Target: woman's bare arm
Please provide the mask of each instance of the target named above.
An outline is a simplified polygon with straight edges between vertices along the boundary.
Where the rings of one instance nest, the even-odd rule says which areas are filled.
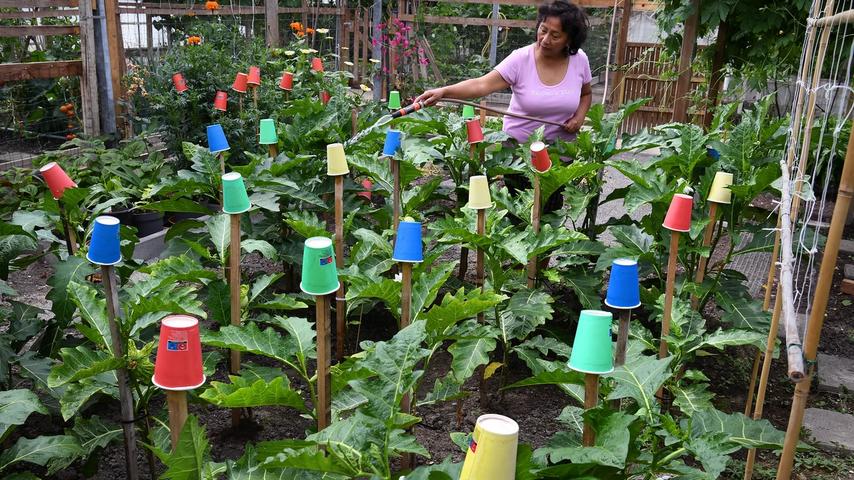
[[[415,102],[422,102],[429,107],[443,98],[466,99],[482,97],[486,96],[494,92],[508,88],[510,86],[496,70],[493,70],[488,73],[480,77],[466,80],[455,84],[426,91],[416,98]]]
[[[564,128],[568,133],[577,133],[583,125],[587,113],[591,107],[592,99],[592,89],[590,83],[586,83],[582,85],[579,105],[574,115],[565,123]]]

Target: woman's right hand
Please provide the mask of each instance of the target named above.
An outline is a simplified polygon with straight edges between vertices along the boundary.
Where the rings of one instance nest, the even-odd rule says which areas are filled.
[[[426,91],[419,96],[415,99],[415,103],[421,102],[426,106],[431,106],[435,104],[444,97],[446,91],[444,86],[439,88],[431,89]]]

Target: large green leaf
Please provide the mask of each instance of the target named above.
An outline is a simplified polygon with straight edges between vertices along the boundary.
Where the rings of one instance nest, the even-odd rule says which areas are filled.
[[[68,286],[73,300],[78,307],[81,316],[88,324],[98,334],[98,338],[94,339],[96,345],[112,353],[112,345],[108,319],[106,309],[106,300],[102,298],[98,291],[85,284],[73,283]]]
[[[498,321],[504,343],[508,345],[513,339],[523,340],[541,325],[552,318],[553,309],[550,304],[554,301],[551,296],[541,290],[522,290],[514,294],[506,307],[501,310]]]
[[[48,329],[45,335],[41,351],[46,356],[52,356],[59,347],[59,341],[64,332],[65,327],[71,320],[76,307],[72,299],[68,286],[73,283],[84,283],[87,276],[94,272],[90,263],[80,257],[70,256],[64,261],[57,262],[54,267],[54,274],[46,281],[51,288],[46,297],[52,304],[51,309],[55,316],[55,325]]]
[[[765,348],[767,339],[765,334],[757,331],[739,330],[725,330],[720,329],[715,332],[703,338],[702,343],[692,348],[690,351],[695,351],[705,347],[712,347],[722,351],[726,346],[752,345],[759,349]]]
[[[638,403],[640,415],[651,416],[656,406],[655,394],[663,384],[672,374],[668,368],[674,357],[668,357],[661,359],[649,356],[640,356],[637,360],[618,367],[615,371],[607,375],[616,381],[617,385],[608,397],[609,401],[624,398],[632,398]]]
[[[59,400],[60,404],[60,411],[63,419],[67,421],[75,417],[84,406],[88,404],[91,398],[97,394],[102,393],[118,399],[118,392],[117,381],[114,372],[103,372],[99,374],[67,385]]]
[[[672,390],[675,397],[674,403],[686,416],[691,417],[697,412],[713,408],[712,401],[714,394],[708,390],[707,385],[702,383],[675,386]]]
[[[316,346],[315,342],[316,334],[311,322],[304,318],[296,317],[287,317],[277,316],[271,318],[270,322],[275,324],[286,330],[289,335],[286,341],[291,347],[298,362],[301,367],[301,371],[305,374],[307,368],[306,359],[316,358]]]
[[[51,388],[56,387],[101,373],[115,369],[123,365],[124,361],[107,352],[99,350],[91,350],[83,344],[74,348],[63,348],[60,352],[63,362],[52,369],[47,383]]]
[[[423,315],[422,319],[426,322],[426,330],[431,342],[439,341],[442,336],[446,335],[451,327],[461,320],[474,317],[479,313],[487,311],[507,298],[492,291],[482,292],[478,287],[467,292],[461,286],[454,294],[446,293],[440,304],[435,305]]]
[[[122,433],[122,429],[119,425],[108,422],[104,422],[99,416],[93,416],[88,418],[76,417],[74,426],[69,433],[73,434],[77,438],[80,445],[87,457],[93,453],[96,449],[105,447],[111,442],[121,437]]]
[[[412,286],[412,301],[411,305],[413,321],[421,318],[422,312],[424,308],[432,304],[435,300],[438,292],[448,279],[456,265],[456,262],[444,262],[438,265],[434,265],[429,271],[424,271],[415,277]]]
[[[227,408],[239,408],[265,406],[287,406],[307,413],[304,401],[298,392],[291,389],[285,377],[281,376],[269,382],[262,379],[253,380],[239,376],[229,376],[231,383],[211,382],[210,387],[203,392],[200,397],[217,406]]]
[[[222,265],[226,264],[230,242],[230,216],[226,214],[223,214],[210,217],[205,223],[212,242],[217,252],[219,260]]]
[[[770,327],[771,317],[771,313],[762,309],[761,304],[756,300],[744,298],[734,298],[728,295],[722,294],[717,295],[718,305],[725,311],[721,317],[722,321],[731,323],[733,327],[762,333],[766,335]]]
[[[223,280],[217,279],[209,283],[207,289],[207,308],[210,313],[210,319],[222,326],[230,324],[231,315],[230,310],[230,288]]]
[[[738,450],[739,446],[733,445],[725,440],[726,434],[718,433],[716,434],[707,434],[689,439],[685,446],[702,464],[706,474],[706,478],[713,479],[719,478],[724,471],[730,459],[730,454]]]
[[[189,415],[179,435],[177,448],[164,460],[168,470],[163,474],[162,478],[178,480],[199,480],[211,478],[209,452],[210,448],[204,428],[200,426],[197,419],[194,415]]]
[[[158,279],[161,285],[168,283],[185,282],[205,282],[215,279],[217,276],[216,272],[204,268],[197,260],[186,255],[175,255],[157,261],[140,269],[141,272],[147,273],[153,278]]]
[[[458,340],[447,349],[452,356],[451,368],[455,378],[458,382],[462,383],[473,375],[477,367],[487,364],[489,361],[489,353],[495,349],[497,341],[493,338],[486,337],[482,338],[478,338]]]
[[[22,437],[11,447],[5,450],[0,456],[0,472],[15,463],[25,462],[47,467],[49,475],[65,468],[84,453],[77,439],[70,435],[59,435],[55,436],[41,436],[31,439]]]
[[[283,336],[273,328],[268,328],[262,332],[254,322],[239,326],[229,325],[221,328],[218,332],[205,331],[201,338],[203,343],[213,346],[238,350],[258,354],[279,360],[293,366],[293,358],[296,348],[294,342]]]
[[[26,233],[22,227],[0,222],[0,279],[6,280],[10,271],[10,263],[24,253],[30,251],[35,250],[37,246],[36,241],[32,236]]]
[[[276,249],[268,241],[253,239],[246,239],[241,241],[241,249],[249,253],[257,252],[267,259],[275,261],[278,257]]]
[[[690,420],[684,418],[681,422],[682,428],[687,430],[689,425],[692,437],[697,437],[709,433],[726,433],[726,441],[750,448],[770,448],[777,449],[781,448],[785,437],[785,433],[774,428],[769,421],[764,419],[756,420],[751,419],[741,413],[726,414],[715,409],[708,409],[695,413]]]
[[[575,180],[598,171],[604,165],[597,163],[575,162],[565,166],[560,162],[554,162],[552,167],[546,174],[542,174],[540,182],[541,193],[543,198],[548,198],[555,192],[566,185],[574,182]]]
[[[560,448],[553,448],[548,452],[553,463],[568,461],[574,464],[594,464],[620,468],[624,468],[630,446],[632,434],[631,426],[638,418],[621,412],[608,412],[592,411],[585,414],[596,433],[594,445],[589,447],[575,446]]]
[[[561,280],[567,284],[573,291],[584,309],[599,309],[601,306],[601,299],[599,293],[601,286],[601,276],[597,275],[590,275],[585,268],[575,267],[562,272],[560,276]]]
[[[326,229],[324,224],[317,216],[314,212],[302,210],[293,210],[286,213],[286,217],[285,221],[290,228],[299,235],[305,238],[309,238],[317,236],[330,237],[332,236]]]
[[[6,437],[12,427],[18,425],[22,425],[31,414],[36,412],[47,415],[48,411],[32,391],[21,389],[0,391],[0,442]]]

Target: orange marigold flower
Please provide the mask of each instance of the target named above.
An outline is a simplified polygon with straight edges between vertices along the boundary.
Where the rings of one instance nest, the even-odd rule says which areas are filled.
[[[293,22],[289,25],[292,30],[299,31],[303,30],[303,27],[301,23],[299,22]]]
[[[298,38],[303,38],[305,34],[303,31],[300,30],[295,32]]]
[[[220,9],[220,5],[217,1],[213,0],[209,0],[205,2],[205,9],[213,11],[216,10]]]
[[[305,29],[305,33],[310,35],[315,33],[315,29],[309,27]]]

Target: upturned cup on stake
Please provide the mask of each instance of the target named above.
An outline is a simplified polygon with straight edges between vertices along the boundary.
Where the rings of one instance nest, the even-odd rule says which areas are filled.
[[[340,286],[338,278],[332,240],[327,237],[311,237],[305,241],[300,287],[303,292],[315,296],[316,309],[317,355],[317,386],[318,404],[316,408],[317,414],[318,430],[322,430],[331,423],[331,377],[330,372],[331,356],[331,348],[328,295],[339,290]]]
[[[294,77],[292,72],[284,71],[279,83],[279,88],[283,90],[290,91],[293,89],[293,81]]]
[[[121,315],[118,287],[115,270],[115,265],[121,261],[120,240],[120,223],[117,218],[110,216],[99,216],[94,221],[87,258],[92,263],[100,265],[106,303],[106,310],[113,356],[122,363],[115,371],[119,393],[127,472],[127,479],[138,479],[138,470],[136,462],[137,452],[135,436],[133,398],[128,381],[127,370],[124,364],[124,346],[116,318]]]
[[[247,212],[252,207],[250,202],[241,173],[229,172],[222,176],[223,192],[223,212],[227,214],[234,215]]]
[[[61,199],[66,189],[78,187],[77,185],[56,162],[49,162],[40,168],[39,171],[48,187],[54,199],[59,200]]]
[[[248,84],[248,77],[246,73],[240,72],[236,74],[235,79],[232,85],[232,89],[237,92],[242,93],[246,93]]]
[[[531,144],[530,148],[531,160],[531,167],[535,174],[533,180],[533,190],[534,190],[531,221],[531,225],[534,233],[539,233],[540,229],[540,220],[542,208],[541,203],[540,174],[548,171],[552,165],[545,143],[538,141]],[[529,288],[535,288],[538,268],[538,259],[536,255],[532,255],[528,260],[527,271],[527,284]]]
[[[208,125],[206,130],[209,149],[210,153],[218,153],[231,149],[225,135],[222,126],[219,124]]]
[[[463,107],[462,114],[462,118],[466,120],[472,119],[476,117],[475,108],[471,105],[464,105]]]
[[[227,93],[223,91],[217,91],[215,96],[214,103],[214,109],[225,112],[227,109]]]
[[[312,71],[317,72],[319,73],[324,71],[324,68],[323,63],[321,58],[317,57],[313,57],[311,63],[311,67]]]
[[[729,187],[733,184],[733,174],[725,172],[716,172],[715,176],[712,183],[707,201],[719,204],[731,204],[731,195],[732,193]]]
[[[596,310],[581,310],[579,320],[568,365],[571,369],[585,373],[585,409],[591,409],[596,407],[598,402],[598,387],[599,375],[613,372],[613,359],[611,341],[611,335],[612,313]],[[595,433],[589,423],[585,420],[583,432],[583,446],[592,446],[595,442]]]
[[[531,144],[530,150],[531,154],[531,166],[534,171],[538,173],[545,173],[553,166],[548,151],[544,142],[538,141]]]
[[[399,91],[394,90],[389,92],[388,105],[389,110],[399,110],[401,107],[401,102],[400,95]]]
[[[181,431],[188,415],[186,391],[195,389],[204,383],[206,379],[203,371],[198,320],[194,317],[186,315],[169,315],[161,321],[160,335],[152,382],[156,386],[166,391],[172,452],[176,449]]]
[[[343,144],[339,143],[335,143],[327,145],[327,176],[337,176],[349,174],[349,169],[344,149]]]
[[[620,311],[620,319],[616,352],[616,366],[624,365],[627,342],[630,328],[631,311],[641,305],[640,294],[638,264],[636,260],[621,258],[612,262],[606,298],[604,303],[609,307]]]
[[[401,131],[394,129],[387,129],[382,154],[384,156],[394,156],[401,146]]]
[[[327,146],[327,174],[334,177],[334,214],[335,248],[337,266],[340,270],[344,268],[344,176],[349,173],[345,152],[342,144],[336,143]],[[345,297],[346,293],[343,283],[338,290],[336,297],[336,356],[339,361],[343,360],[344,355],[346,332],[346,306]]]
[[[459,480],[515,480],[515,475],[519,428],[517,423],[508,417],[496,414],[484,414],[477,419],[474,431],[470,439],[463,466]]]
[[[182,93],[188,90],[187,86],[186,81],[181,73],[174,73],[172,76],[173,85],[178,93]]]
[[[260,86],[261,82],[261,72],[259,67],[255,66],[251,66],[248,73],[247,78],[247,85]]]
[[[399,223],[397,231],[397,240],[394,246],[392,260],[397,262],[412,263],[419,263],[423,261],[422,226],[420,222],[412,221],[407,217]]]
[[[361,184],[364,190],[356,194],[370,201],[372,200],[372,194],[373,184],[370,179],[362,179]]]
[[[466,125],[468,142],[473,145],[484,141],[484,137],[479,119],[472,119],[466,121]]]
[[[270,118],[260,120],[259,127],[259,145],[268,145],[269,155],[274,158],[277,156],[277,150],[278,138],[274,119],[268,119]]]
[[[717,221],[717,212],[718,204],[731,204],[731,191],[729,188],[733,181],[733,174],[725,172],[716,172],[707,199],[709,203],[709,220],[704,233],[702,246],[706,247],[710,247],[714,231]],[[699,259],[694,281],[698,285],[702,285],[705,275],[706,266],[709,258],[712,252],[711,251],[706,255],[701,255]],[[696,295],[692,295],[691,300],[692,308],[697,309],[699,306],[699,299]]]
[[[488,180],[485,175],[477,175],[469,177],[469,199],[465,207],[476,210],[481,210],[491,208],[493,205],[489,188]]]
[[[327,105],[331,99],[331,96],[329,92],[325,90],[324,90],[320,92],[320,100],[322,104],[323,105]]]

